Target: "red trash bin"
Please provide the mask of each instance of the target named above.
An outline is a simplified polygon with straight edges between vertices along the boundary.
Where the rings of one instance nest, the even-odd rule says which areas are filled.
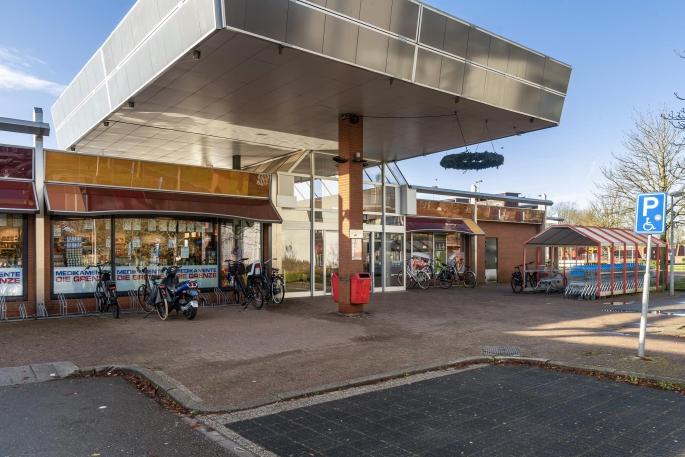
[[[334,302],[339,302],[339,274],[336,272],[331,275],[332,296],[333,295]]]
[[[370,273],[357,273],[352,277],[351,284],[351,296],[350,303],[358,305],[368,303],[370,295],[371,283],[372,279]]]

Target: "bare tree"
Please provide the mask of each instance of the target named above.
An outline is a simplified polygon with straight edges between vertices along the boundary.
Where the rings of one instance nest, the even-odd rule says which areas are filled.
[[[556,203],[548,210],[548,214],[555,214],[564,219],[564,223],[570,225],[582,225],[581,215],[582,211],[577,202],[573,201],[562,201]]]
[[[683,141],[683,133],[666,118],[667,109],[663,108],[657,113],[650,111],[645,114],[635,112],[633,129],[625,133],[623,144],[626,152],[612,155],[615,161],[600,168],[606,182],[596,184],[598,189],[596,196],[602,204],[611,205],[613,216],[608,219],[616,222],[632,220],[636,195],[640,193],[653,192],[682,192],[685,186],[685,145]],[[685,195],[675,198],[675,211],[677,218],[685,213]],[[670,217],[666,225],[670,229]]]
[[[588,203],[588,207],[584,209],[583,214],[585,225],[601,227],[606,227],[629,228],[631,225],[631,221],[624,210],[621,197],[614,194],[603,194],[601,195],[596,195],[594,200],[592,200]]]
[[[680,111],[676,112],[671,111],[670,113],[666,114],[664,112],[664,118],[668,120],[674,127],[681,130],[685,130],[685,108],[681,108]],[[685,53],[682,53],[674,49],[675,54],[682,59],[685,59]],[[685,101],[685,97],[681,97],[676,91],[674,94],[676,98],[682,101]]]

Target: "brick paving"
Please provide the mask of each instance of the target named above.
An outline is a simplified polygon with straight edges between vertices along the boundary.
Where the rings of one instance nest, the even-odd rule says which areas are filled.
[[[499,456],[552,455],[558,456],[625,455],[676,456],[685,453],[685,397],[677,393],[643,388],[590,377],[523,366],[501,365],[475,369],[340,399],[229,423],[224,426],[263,448],[280,456],[450,456],[454,455]]]
[[[299,389],[436,362],[483,354],[483,346],[519,346],[525,356],[645,373],[685,378],[685,339],[659,333],[663,329],[682,333],[678,328],[685,325],[685,318],[661,315],[649,317],[650,326],[646,349],[653,361],[636,360],[638,314],[601,312],[605,301],[565,300],[557,295],[513,295],[507,285],[480,285],[473,289],[431,289],[373,295],[364,318],[352,318],[336,315],[337,307],[330,297],[288,298],[281,306],[269,305],[260,311],[236,307],[200,309],[196,320],[188,321],[182,317],[163,323],[154,314],[145,319],[140,315],[123,315],[121,319],[87,317],[0,324],[0,367],[19,366],[68,360],[81,367],[110,364],[139,364],[154,370],[162,370],[185,385],[208,405],[236,404]],[[654,306],[664,302],[677,309],[683,297],[672,301],[653,301]]]

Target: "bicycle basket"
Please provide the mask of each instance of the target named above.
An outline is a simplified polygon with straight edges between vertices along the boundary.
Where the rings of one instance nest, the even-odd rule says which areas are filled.
[[[240,262],[236,263],[231,266],[231,275],[234,276],[239,275],[241,276],[246,274],[246,268],[244,264]]]
[[[107,282],[111,281],[111,272],[108,271],[104,271],[102,274],[101,280],[106,283]]]

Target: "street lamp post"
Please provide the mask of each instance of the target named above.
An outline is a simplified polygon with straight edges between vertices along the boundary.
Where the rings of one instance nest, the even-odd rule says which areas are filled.
[[[670,249],[670,257],[669,262],[670,266],[669,271],[669,282],[670,296],[674,296],[674,282],[675,278],[674,271],[675,259],[674,236],[675,221],[674,219],[675,215],[674,210],[674,197],[680,197],[685,195],[685,192],[679,191],[670,194],[671,198],[671,216]]]

